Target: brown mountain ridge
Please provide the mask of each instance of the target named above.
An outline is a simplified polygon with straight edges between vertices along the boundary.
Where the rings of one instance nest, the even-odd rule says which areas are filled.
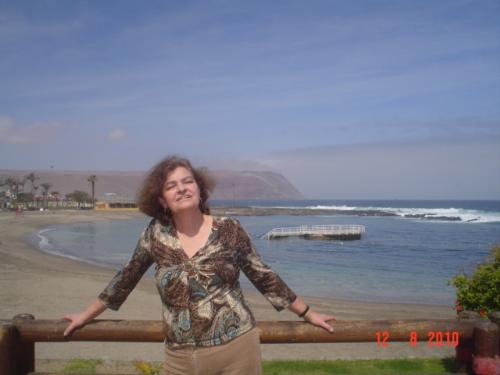
[[[52,185],[48,192],[57,191],[62,196],[77,190],[85,191],[90,193],[91,189],[90,184],[87,180],[92,173],[98,177],[95,186],[97,198],[101,199],[110,193],[129,199],[134,199],[146,172],[140,171],[47,171],[25,170],[0,170],[0,182],[9,177],[21,179],[29,173],[34,172],[39,178],[34,184],[48,183]],[[301,199],[305,197],[281,174],[269,171],[245,171],[211,170],[210,174],[216,180],[216,187],[211,195],[211,199]],[[28,180],[23,188],[25,192],[31,192],[31,184]],[[6,190],[7,186],[1,186],[0,190]],[[37,192],[41,194],[41,187]]]

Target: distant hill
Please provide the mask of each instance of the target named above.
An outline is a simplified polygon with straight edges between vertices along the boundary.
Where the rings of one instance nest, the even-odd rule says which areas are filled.
[[[29,173],[33,172],[40,177],[36,184],[48,183],[53,184],[49,191],[56,191],[63,195],[78,190],[90,192],[91,188],[87,179],[92,174],[97,175],[96,195],[99,199],[108,193],[113,193],[130,199],[134,199],[146,172],[100,171],[44,171],[22,170],[0,170],[0,181],[8,177],[15,177],[22,178]],[[216,187],[210,198],[217,199],[300,199],[304,196],[281,174],[268,171],[234,171],[214,170],[210,172],[216,181]],[[25,186],[25,192],[31,192],[31,185],[28,181]],[[6,190],[5,185],[0,190]],[[38,193],[43,192],[40,187]]]
[[[305,197],[281,174],[269,171],[212,171],[211,173],[217,182],[215,190],[211,197],[214,199],[301,199]]]

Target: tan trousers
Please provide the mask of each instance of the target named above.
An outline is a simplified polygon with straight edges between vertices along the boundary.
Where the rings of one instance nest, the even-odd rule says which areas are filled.
[[[165,346],[166,357],[164,375],[261,375],[261,355],[259,334],[257,329],[254,328],[233,340],[225,344],[211,347],[191,347],[172,350]]]

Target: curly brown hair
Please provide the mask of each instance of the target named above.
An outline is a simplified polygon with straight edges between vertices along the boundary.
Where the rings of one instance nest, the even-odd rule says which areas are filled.
[[[140,211],[149,216],[157,219],[163,224],[167,225],[173,222],[171,212],[163,208],[159,201],[165,181],[169,173],[173,171],[178,167],[183,167],[187,169],[192,173],[200,192],[200,203],[199,208],[202,213],[209,214],[210,210],[207,203],[210,193],[215,186],[215,182],[208,172],[207,168],[193,168],[189,160],[175,155],[171,155],[162,160],[153,167],[147,175],[139,192],[137,202]]]

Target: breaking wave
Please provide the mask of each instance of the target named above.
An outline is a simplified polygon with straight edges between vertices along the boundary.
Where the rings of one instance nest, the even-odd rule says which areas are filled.
[[[387,214],[397,216],[408,219],[415,219],[441,221],[451,221],[473,223],[489,223],[500,222],[500,212],[457,208],[404,208],[388,207],[366,206],[330,205],[312,205],[314,206],[296,207],[298,206],[278,207],[273,208],[300,209],[323,210],[331,210],[339,213],[346,212],[344,213],[357,214],[367,216],[377,216],[383,214]]]

